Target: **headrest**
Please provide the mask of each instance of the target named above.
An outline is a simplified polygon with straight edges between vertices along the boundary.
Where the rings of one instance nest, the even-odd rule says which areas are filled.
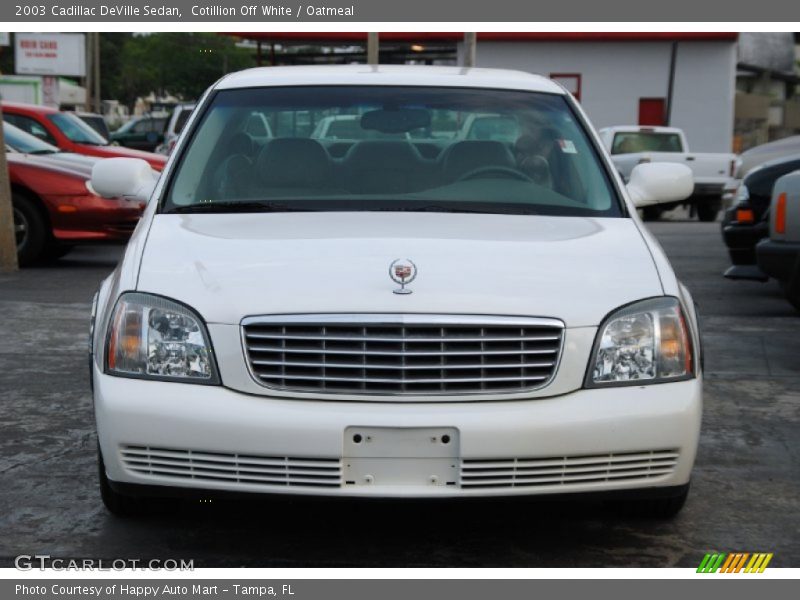
[[[267,142],[259,154],[257,166],[262,183],[274,187],[314,187],[329,179],[331,165],[330,160],[324,148],[318,141],[307,138],[275,138]]]

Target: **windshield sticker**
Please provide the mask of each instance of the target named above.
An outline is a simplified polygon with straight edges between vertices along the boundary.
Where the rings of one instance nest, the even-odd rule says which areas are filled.
[[[563,153],[570,154],[577,154],[577,150],[572,140],[562,139],[558,139],[557,141],[560,148]]]

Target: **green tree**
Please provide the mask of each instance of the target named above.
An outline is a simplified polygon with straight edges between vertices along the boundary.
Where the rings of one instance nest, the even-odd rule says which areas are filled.
[[[210,85],[226,73],[256,65],[251,51],[236,47],[233,38],[212,33],[194,33],[172,32],[130,36],[124,40],[119,53],[119,65],[116,71],[117,83],[116,97],[129,105],[138,97],[153,91],[159,94],[168,92],[189,99],[195,99]]]
[[[102,99],[121,99],[121,82],[122,52],[125,45],[134,34],[117,32],[101,32],[100,37],[101,93]]]

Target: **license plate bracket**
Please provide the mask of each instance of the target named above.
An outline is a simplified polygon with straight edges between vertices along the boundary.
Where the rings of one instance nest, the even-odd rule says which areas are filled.
[[[457,486],[460,441],[458,429],[449,427],[397,428],[352,426],[345,429],[343,447],[345,486]]]

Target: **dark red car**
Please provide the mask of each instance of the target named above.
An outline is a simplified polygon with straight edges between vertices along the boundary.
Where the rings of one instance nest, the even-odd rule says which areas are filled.
[[[122,199],[106,199],[93,194],[87,187],[93,164],[99,159],[64,152],[6,123],[4,133],[9,174],[12,191],[14,221],[19,264],[25,266],[44,259],[61,257],[76,244],[99,241],[124,243],[131,236],[144,208],[144,203]]]
[[[26,132],[64,151],[101,158],[122,157],[140,158],[146,161],[156,170],[161,171],[166,163],[166,157],[156,154],[113,145],[94,129],[72,113],[61,112],[52,108],[36,105],[2,102],[3,121],[16,126]]]

